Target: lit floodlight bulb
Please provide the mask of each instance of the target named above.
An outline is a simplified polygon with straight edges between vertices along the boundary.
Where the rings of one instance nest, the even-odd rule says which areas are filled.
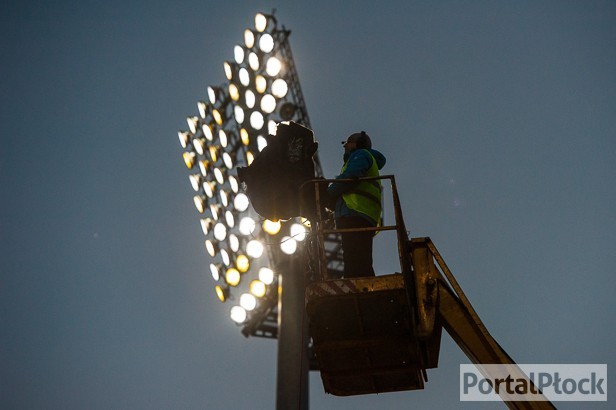
[[[255,17],[255,27],[258,32],[262,32],[266,29],[267,25],[267,18],[264,14],[260,13],[257,13]]]
[[[256,299],[254,295],[247,293],[245,293],[240,296],[240,305],[247,311],[252,311],[256,306]]]
[[[271,95],[269,94],[265,94],[262,98],[260,102],[260,106],[261,110],[267,114],[271,113],[275,110],[276,106],[276,102],[275,98]]]
[[[266,67],[266,72],[269,76],[273,77],[278,75],[279,74],[282,67],[281,64],[280,60],[279,60],[275,57],[271,57],[267,60]]]
[[[262,94],[266,91],[267,87],[267,80],[261,75],[257,75],[255,79],[255,87],[258,93]]]
[[[228,143],[228,137],[225,131],[221,129],[219,132],[219,139],[222,147],[225,148],[227,147]]]
[[[235,105],[234,109],[234,113],[235,119],[238,124],[242,124],[243,123],[245,118],[244,111],[241,106],[237,105]]]
[[[221,257],[223,261],[223,264],[228,267],[230,266],[230,258],[227,251],[225,249],[221,249],[220,251]]]
[[[252,280],[249,287],[251,293],[255,296],[259,298],[265,296],[267,289],[266,285],[263,282],[259,280]]]
[[[255,42],[255,36],[253,32],[249,29],[246,29],[244,32],[244,40],[246,47],[250,49],[251,48],[254,46]]]
[[[202,155],[204,154],[205,140],[204,138],[194,138],[192,143],[194,148],[197,153],[197,154]]]
[[[240,95],[238,87],[235,84],[231,83],[228,88],[230,97],[234,101],[239,101]]]
[[[294,223],[290,228],[290,235],[297,241],[302,241],[306,238],[306,234],[307,234],[305,226],[299,223]]]
[[[202,185],[203,189],[205,193],[208,198],[212,198],[214,195],[214,189],[212,183],[207,181],[204,181]]]
[[[221,125],[223,124],[222,116],[218,109],[213,109],[212,112],[212,114],[216,123],[216,124]]]
[[[250,90],[247,90],[245,94],[245,96],[246,106],[251,109],[255,106],[256,100],[255,94]]]
[[[210,203],[210,211],[214,220],[217,221],[219,220],[219,206],[216,204],[212,203],[211,205]]]
[[[204,213],[205,211],[205,207],[206,203],[204,199],[199,195],[195,195],[193,199],[194,203],[195,206],[199,213]]]
[[[275,121],[273,120],[268,120],[268,134],[274,136],[276,135],[277,131],[277,125]]]
[[[207,235],[209,232],[213,224],[213,221],[209,218],[204,218],[200,220],[201,227],[204,234],[205,235]]]
[[[210,157],[213,163],[215,163],[216,162],[218,157],[217,153],[217,149],[214,145],[210,145],[209,150]]]
[[[290,255],[294,254],[297,248],[297,241],[289,236],[284,236],[286,237],[283,237],[280,244],[280,248],[282,252],[288,255]]]
[[[262,256],[264,250],[263,246],[261,242],[257,240],[252,240],[247,243],[246,248],[246,252],[250,257],[254,258],[258,258]]]
[[[231,156],[229,153],[225,152],[224,154],[223,152],[223,161],[225,165],[228,169],[232,169],[234,164]]]
[[[234,252],[238,252],[239,248],[239,240],[235,234],[230,234],[228,238],[229,245],[232,251]]]
[[[240,220],[239,229],[239,230],[241,234],[246,236],[251,235],[256,226],[255,222],[252,218],[248,217],[245,217]]]
[[[225,220],[227,224],[230,228],[233,228],[235,224],[235,221],[233,213],[230,211],[226,211],[225,214]]]
[[[234,48],[234,58],[237,64],[242,64],[244,60],[245,55],[244,50],[241,46],[237,45]]]
[[[254,71],[257,71],[259,68],[259,59],[257,55],[253,52],[251,52],[248,57],[249,64],[250,68]]]
[[[261,36],[261,37],[259,41],[259,47],[261,51],[265,53],[269,53],[273,50],[274,46],[274,40],[273,38],[270,34],[266,33]]]
[[[259,271],[258,276],[260,281],[267,285],[269,285],[273,283],[274,279],[274,273],[271,269],[266,267],[262,267]]]
[[[228,179],[231,189],[233,193],[237,193],[239,189],[239,184],[237,180],[234,176],[229,176]]]
[[[250,141],[249,135],[246,129],[245,128],[241,128],[240,131],[240,135],[242,143],[246,146],[248,146]]]
[[[236,266],[238,270],[242,273],[244,273],[248,271],[250,266],[249,258],[245,255],[239,255],[236,260]]]
[[[245,321],[247,317],[247,313],[245,309],[240,306],[233,306],[230,311],[230,316],[233,321],[239,324],[243,323]]]
[[[212,276],[215,281],[218,281],[220,278],[220,273],[218,268],[214,263],[210,264],[210,271]]]
[[[214,236],[218,241],[222,241],[226,239],[227,230],[225,225],[219,222],[215,225],[214,230]]]
[[[209,240],[205,240],[205,246],[208,253],[211,257],[214,257],[216,254],[216,248],[212,240],[207,239]]]
[[[214,173],[216,181],[220,184],[224,184],[224,177],[223,173],[220,168],[215,168]]]
[[[221,190],[219,194],[220,195],[221,203],[225,208],[229,205],[227,193],[223,190]]]
[[[240,273],[237,269],[233,268],[228,268],[225,274],[225,281],[231,286],[236,286],[240,283],[241,277]]]
[[[207,105],[205,102],[201,101],[200,100],[197,104],[199,113],[200,113],[201,118],[205,119],[207,112]]]
[[[279,221],[272,221],[268,219],[265,219],[262,225],[264,231],[270,235],[275,235],[280,231],[281,227],[281,222]]]
[[[213,87],[209,86],[208,85],[207,91],[209,100],[211,104],[214,104],[216,101],[217,94],[215,89]]]
[[[242,67],[239,72],[239,76],[240,82],[243,86],[248,86],[250,83],[250,76],[248,71],[246,68]]]
[[[271,88],[272,90],[272,94],[277,98],[281,98],[285,97],[288,91],[288,86],[287,82],[283,79],[279,78],[274,81]]]
[[[248,165],[250,166],[254,160],[254,156],[251,151],[247,151],[246,154],[246,160]]]
[[[213,139],[213,134],[211,129],[209,125],[207,124],[203,124],[202,129],[203,132],[205,136],[208,141],[212,141]]]
[[[192,117],[188,117],[187,119],[187,123],[192,134],[194,134],[197,132],[198,122],[198,117],[194,116]]]
[[[222,286],[218,285],[215,287],[215,291],[217,295],[217,296],[221,302],[225,302],[227,298],[228,294],[228,288],[223,288]]]
[[[189,179],[192,187],[194,191],[199,191],[201,184],[201,178],[200,176],[196,174],[193,174],[189,176]]]
[[[184,131],[178,131],[178,138],[182,147],[182,148],[186,148],[188,144],[189,140],[189,136],[188,132]]]
[[[243,212],[247,209],[249,205],[249,201],[248,197],[244,194],[242,193],[238,193],[240,194],[237,194],[234,200],[234,203],[235,209],[239,211],[239,212]]]
[[[198,163],[199,168],[202,176],[207,176],[208,174],[208,167],[209,165],[207,160],[200,160]]]
[[[311,223],[309,219],[305,218],[301,217],[303,218],[300,218],[302,224],[308,228],[308,229],[311,228]]]
[[[226,61],[223,64],[223,66],[226,78],[230,81],[231,79],[232,81],[232,69],[230,64]]]
[[[258,130],[262,129],[262,128],[264,124],[264,118],[262,113],[258,111],[254,111],[250,116],[250,123],[253,129]]]
[[[268,145],[267,142],[266,138],[262,136],[258,136],[257,139],[257,143],[259,152],[260,152]]]
[[[184,152],[183,155],[183,159],[185,164],[188,169],[192,169],[194,165],[195,161],[196,154],[193,152]]]

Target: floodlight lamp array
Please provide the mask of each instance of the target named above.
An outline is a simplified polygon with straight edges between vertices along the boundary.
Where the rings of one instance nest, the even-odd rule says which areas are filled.
[[[211,260],[209,271],[215,283],[215,292],[221,302],[232,301],[239,302],[230,309],[230,318],[239,325],[248,322],[258,313],[261,301],[277,299],[278,285],[276,266],[281,259],[293,254],[301,247],[309,228],[307,221],[298,218],[284,222],[259,219],[242,189],[237,176],[237,167],[250,165],[258,153],[264,149],[275,135],[278,122],[291,120],[309,126],[288,42],[289,31],[279,28],[273,15],[257,13],[254,28],[245,29],[242,42],[233,48],[233,60],[224,62],[223,69],[227,82],[220,86],[209,86],[205,100],[197,102],[198,115],[187,117],[188,130],[178,132],[184,164],[190,171],[189,180],[194,193],[193,202],[199,215],[206,250]],[[233,292],[241,294],[236,299]]]

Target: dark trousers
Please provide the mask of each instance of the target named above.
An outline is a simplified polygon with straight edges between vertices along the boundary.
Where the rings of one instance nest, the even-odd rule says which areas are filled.
[[[371,276],[375,276],[373,268],[372,247],[374,231],[368,231],[366,232],[353,232],[341,233],[344,265],[344,277],[349,278]],[[357,216],[347,216],[336,219],[336,225],[338,229],[359,228],[374,227],[371,223],[364,218]]]

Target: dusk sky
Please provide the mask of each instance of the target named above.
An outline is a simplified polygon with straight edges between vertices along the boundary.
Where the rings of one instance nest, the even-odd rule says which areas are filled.
[[[0,409],[270,409],[275,407],[276,340],[244,337],[229,316],[230,305],[217,299],[177,133],[207,94],[206,87],[224,83],[223,61],[233,59],[233,49],[258,12],[275,12],[279,23],[292,31],[290,42],[326,177],[336,176],[342,164],[341,139],[364,129],[388,161],[383,173],[395,174],[407,226],[412,237],[430,236],[492,335],[518,363],[608,363],[608,390],[613,387],[616,346],[616,1],[280,1],[58,1],[5,1],[0,7],[1,92],[0,127]],[[425,390],[345,398],[325,394],[319,373],[310,373],[310,406],[314,409],[504,409],[503,403],[460,403],[459,398],[459,365],[470,361],[444,331],[439,368],[429,371]],[[385,233],[375,239],[375,269],[379,275],[399,271],[395,244]],[[614,409],[610,402],[562,403],[557,408]]]

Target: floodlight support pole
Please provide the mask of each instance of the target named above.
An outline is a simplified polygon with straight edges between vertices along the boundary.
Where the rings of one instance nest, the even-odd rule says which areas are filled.
[[[306,283],[302,263],[304,258],[298,254],[288,258],[278,266],[279,277],[278,338],[276,410],[296,409],[301,410],[308,410],[309,406],[308,396],[309,386],[308,325],[305,310],[304,298]]]

